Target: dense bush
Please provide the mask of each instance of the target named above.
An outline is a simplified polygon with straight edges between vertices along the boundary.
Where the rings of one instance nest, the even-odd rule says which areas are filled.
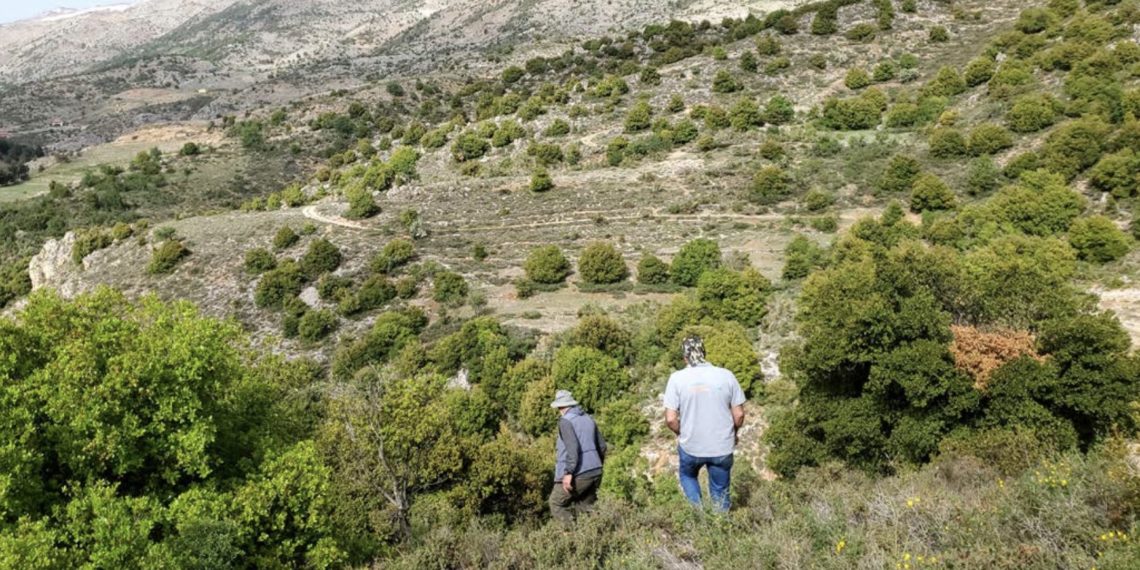
[[[629,361],[633,356],[633,343],[631,334],[619,323],[612,318],[604,315],[589,315],[582,318],[576,326],[567,334],[566,341],[569,346],[580,346],[595,349],[624,363]]]
[[[950,209],[954,208],[956,204],[956,199],[952,190],[937,176],[930,174],[923,174],[916,179],[912,187],[910,199],[910,207],[912,211],[919,212]]]
[[[549,191],[555,187],[554,181],[545,167],[539,167],[534,170],[531,177],[529,188],[532,192],[537,192],[539,193]]]
[[[630,275],[623,256],[610,244],[601,242],[588,245],[581,253],[578,263],[578,270],[584,282],[592,284],[610,284],[625,281]]]
[[[347,316],[351,316],[382,307],[397,296],[396,287],[385,277],[377,275],[369,278],[362,283],[358,290],[349,294],[345,294],[339,301],[338,308],[341,313]]]
[[[302,272],[312,280],[324,273],[335,271],[341,264],[343,257],[338,247],[326,239],[318,238],[311,242],[306,252],[299,260],[299,266]]]
[[[940,158],[953,158],[963,156],[968,153],[967,141],[960,131],[956,129],[943,127],[934,130],[931,134],[929,139],[930,151],[933,156]]]
[[[436,302],[452,305],[462,304],[466,298],[468,293],[468,285],[465,279],[457,273],[450,271],[440,271],[434,276],[432,297]]]
[[[788,280],[802,279],[808,276],[813,270],[822,265],[825,258],[825,252],[816,244],[804,236],[798,234],[784,249],[785,263],[782,273],[783,279]]]
[[[134,567],[143,562],[165,567],[220,567],[244,560],[289,567],[308,559],[319,565],[336,565],[343,556],[331,534],[330,510],[325,493],[330,478],[309,438],[310,419],[292,397],[296,387],[312,381],[312,368],[269,358],[249,358],[246,340],[236,325],[202,317],[188,303],[165,304],[151,297],[135,305],[118,293],[102,290],[69,302],[44,294],[34,295],[18,320],[3,322],[7,364],[2,365],[8,394],[3,419],[3,449],[21,451],[5,453],[4,475],[11,480],[3,497],[4,511],[13,518],[0,541],[0,558],[12,567]],[[113,367],[74,365],[78,362],[115,363]]]
[[[871,77],[864,69],[856,67],[849,70],[844,79],[844,83],[847,88],[854,90],[858,90],[866,87],[871,84]]]
[[[706,271],[720,267],[721,263],[721,252],[718,244],[711,240],[700,238],[691,241],[683,245],[672,261],[670,269],[670,275],[673,282],[679,285],[690,287],[696,285],[701,275]]]
[[[758,171],[754,177],[748,196],[749,200],[758,204],[773,204],[781,201],[789,196],[791,191],[791,179],[781,168],[774,166],[767,166]]]
[[[731,93],[739,91],[744,87],[741,84],[731,72],[721,69],[715,75],[712,84],[712,90],[716,93]]]
[[[551,368],[551,373],[556,389],[570,390],[578,401],[588,410],[597,410],[623,393],[630,383],[630,377],[622,368],[618,360],[594,348],[579,346],[567,346],[560,349],[555,353]],[[549,399],[552,392],[547,395],[549,408]]]
[[[483,137],[472,131],[464,131],[455,140],[451,149],[453,158],[458,162],[463,162],[480,158],[486,154],[491,148],[491,144]]]
[[[1128,236],[1122,231],[1108,218],[1101,216],[1093,216],[1075,220],[1069,229],[1069,241],[1081,259],[1098,263],[1104,263],[1116,260],[1127,254],[1131,246]]]
[[[670,279],[670,266],[659,258],[650,254],[645,254],[639,261],[637,268],[637,279],[639,283],[647,285],[661,285],[669,283]]]
[[[298,242],[300,238],[292,228],[288,226],[284,226],[276,232],[273,242],[274,247],[279,250],[287,249]]]
[[[869,129],[877,126],[881,123],[883,109],[878,101],[866,95],[875,91],[871,89],[863,92],[861,96],[841,99],[831,98],[825,99],[822,114],[822,123],[825,127],[838,130],[856,130]]]
[[[312,310],[304,313],[299,322],[298,327],[298,336],[302,339],[309,342],[316,342],[322,340],[336,330],[338,322],[334,312],[326,310]]]
[[[640,100],[631,107],[626,117],[624,125],[624,129],[626,133],[634,133],[646,130],[651,126],[653,110],[648,101]]]
[[[255,248],[246,252],[244,262],[244,266],[247,271],[253,274],[259,274],[276,268],[277,264],[276,257],[270,252],[263,248]]]
[[[555,284],[562,283],[571,272],[570,262],[556,245],[549,245],[537,248],[531,251],[524,263],[524,269],[529,280],[542,284]]]
[[[1013,146],[1013,139],[1009,131],[998,125],[990,123],[984,123],[975,127],[969,132],[968,147],[970,154],[975,156],[996,154]]]
[[[971,161],[968,166],[967,171],[966,186],[969,193],[974,196],[988,194],[999,188],[1001,173],[994,161],[986,154]]]
[[[1052,125],[1057,118],[1051,101],[1044,96],[1022,96],[1016,100],[1006,116],[1007,123],[1012,131],[1020,133],[1029,133],[1038,131]]]
[[[374,216],[380,212],[380,208],[375,202],[372,192],[370,189],[360,184],[353,184],[344,190],[349,203],[349,207],[344,216],[350,219],[364,219]]]
[[[727,268],[715,268],[704,271],[698,280],[696,295],[702,315],[716,320],[735,321],[749,327],[758,325],[767,311],[766,302],[771,285],[768,280],[751,267],[737,272]]]
[[[154,275],[158,275],[171,273],[181,260],[190,255],[190,251],[180,240],[166,240],[153,250],[151,259],[147,267],[147,273]]]
[[[996,70],[997,66],[996,62],[990,57],[981,56],[970,61],[966,66],[963,72],[963,78],[967,86],[974,87],[989,82]]]
[[[906,155],[896,155],[891,158],[877,184],[878,189],[885,193],[896,193],[909,191],[922,171],[922,165],[915,159]]]
[[[397,238],[388,242],[371,260],[370,267],[373,272],[384,274],[389,274],[415,259],[415,245],[409,239]]]
[[[1127,148],[1119,152],[1103,156],[1090,171],[1089,182],[1092,187],[1102,191],[1111,193],[1115,198],[1127,198],[1140,194],[1140,159],[1133,150]]]
[[[257,306],[264,308],[272,308],[277,309],[281,308],[286,300],[299,294],[303,288],[304,280],[304,275],[296,263],[291,261],[286,261],[279,264],[277,268],[262,274],[255,288],[254,299]]]

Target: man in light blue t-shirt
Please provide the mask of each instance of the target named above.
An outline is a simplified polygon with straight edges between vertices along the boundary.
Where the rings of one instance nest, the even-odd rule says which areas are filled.
[[[729,485],[737,432],[744,422],[743,404],[746,399],[736,377],[729,370],[714,366],[707,362],[702,341],[699,337],[689,336],[682,343],[682,351],[687,367],[672,374],[668,382],[664,397],[666,424],[678,436],[679,476],[681,487],[687,499],[698,506],[703,502],[698,476],[701,467],[708,468],[710,500],[718,510],[727,511],[729,507]]]

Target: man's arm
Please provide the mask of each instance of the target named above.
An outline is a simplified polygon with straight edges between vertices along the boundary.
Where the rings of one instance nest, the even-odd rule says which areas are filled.
[[[665,413],[665,421],[668,428],[676,435],[680,435],[680,424],[679,413],[677,410],[666,408]]]
[[[561,483],[564,490],[568,493],[572,493],[573,475],[577,469],[580,446],[575,432],[571,423],[563,418],[559,420],[559,435],[567,452],[567,456],[566,471],[563,476]]]
[[[743,405],[735,405],[737,406],[732,406],[731,411],[733,419],[734,425],[734,429],[739,430],[742,426],[744,422],[745,417],[745,413]]]

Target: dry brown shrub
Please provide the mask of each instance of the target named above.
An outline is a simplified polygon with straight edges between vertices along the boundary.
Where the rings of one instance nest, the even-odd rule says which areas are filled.
[[[980,390],[984,390],[993,371],[1008,362],[1025,355],[1041,361],[1042,357],[1035,351],[1035,336],[1028,331],[1001,329],[986,331],[970,326],[955,325],[951,327],[954,339],[949,347],[957,368],[969,374],[975,381],[975,387]]]

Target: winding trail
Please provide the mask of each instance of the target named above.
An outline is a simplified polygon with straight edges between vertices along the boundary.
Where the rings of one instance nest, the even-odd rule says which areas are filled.
[[[348,220],[340,216],[322,214],[318,209],[316,205],[309,205],[302,208],[302,214],[307,218],[321,223],[359,230],[369,230],[374,229],[360,223]]]

